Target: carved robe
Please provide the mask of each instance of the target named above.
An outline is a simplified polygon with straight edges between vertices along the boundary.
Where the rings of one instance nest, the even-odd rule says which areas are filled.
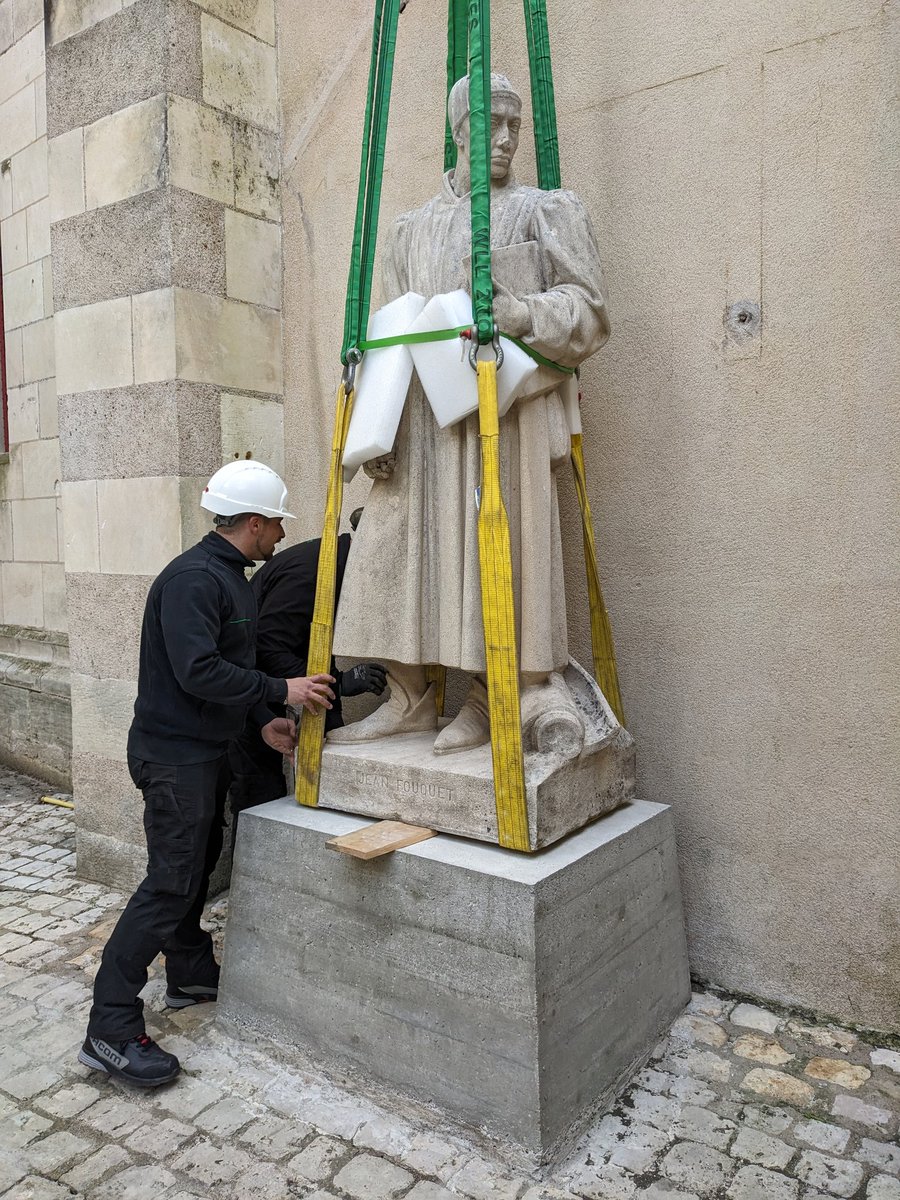
[[[440,430],[414,374],[395,444],[396,466],[390,478],[373,482],[348,561],[335,628],[335,654],[419,664],[439,663],[472,672],[485,670],[477,532],[480,452],[478,414]],[[609,335],[602,268],[589,218],[574,193],[519,186],[513,180],[492,191],[492,277],[528,306],[521,328],[503,328],[552,360],[573,368],[597,350]],[[542,370],[528,398],[518,398],[500,424],[502,491],[509,519],[521,670],[542,673],[561,669],[568,661],[565,594],[555,471],[568,460],[569,440],[562,403],[552,381],[560,375]],[[457,197],[447,174],[440,193],[420,209],[397,218],[383,256],[385,303],[411,290],[427,297],[469,286],[470,223],[468,195]]]

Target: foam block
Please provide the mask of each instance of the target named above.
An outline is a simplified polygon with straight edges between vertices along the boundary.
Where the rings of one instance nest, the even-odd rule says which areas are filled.
[[[352,479],[361,464],[369,460],[390,452],[393,447],[412,373],[413,361],[406,345],[396,346],[366,351],[358,371],[353,411],[342,461],[345,481]],[[425,306],[425,298],[417,293],[410,291],[370,315],[367,338],[371,340],[405,334]]]
[[[578,378],[574,374],[567,377],[560,386],[560,393],[564,407],[570,436],[582,434],[582,427],[579,397],[580,385]]]
[[[477,380],[468,360],[470,342],[454,340],[415,344],[410,349],[415,368],[438,424],[442,429],[459,421],[478,410]],[[433,297],[412,324],[410,332],[418,333],[470,325],[473,321],[471,297],[463,289]],[[499,416],[504,415],[535,372],[537,364],[513,342],[500,338],[505,360],[497,375]],[[481,354],[486,358],[494,352],[487,346]]]

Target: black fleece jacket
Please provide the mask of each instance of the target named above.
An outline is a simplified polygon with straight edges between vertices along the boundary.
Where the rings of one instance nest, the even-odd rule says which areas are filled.
[[[175,765],[209,761],[225,753],[230,740],[241,732],[250,709],[259,725],[270,719],[268,705],[284,703],[287,693],[286,677],[276,679],[256,669],[257,602],[244,570],[254,564],[219,533],[210,532],[198,544],[172,561],[154,581],[147,598],[142,629],[137,701],[128,741],[128,753],[146,761]]]
[[[254,575],[251,585],[257,599],[259,612],[256,665],[263,673],[287,678],[306,675],[310,632],[313,614],[321,539],[312,539],[280,551]],[[325,724],[326,731],[343,724],[340,691],[340,675],[332,658],[331,672],[337,682],[332,709],[326,711]],[[337,552],[336,603],[339,598],[352,536],[346,533],[338,537]]]

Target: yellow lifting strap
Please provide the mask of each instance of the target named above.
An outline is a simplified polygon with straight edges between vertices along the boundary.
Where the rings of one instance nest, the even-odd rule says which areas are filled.
[[[619,685],[612,630],[601,589],[592,516],[587,490],[582,435],[576,434],[571,436],[571,461],[581,516],[588,592],[594,676],[620,723],[625,726],[624,708]],[[436,683],[436,702],[438,714],[443,715],[445,705],[446,668],[438,664],[426,667],[426,681]]]
[[[428,664],[425,669],[426,683],[435,683],[435,703],[438,716],[443,716],[445,707],[446,691],[446,667],[439,664]]]
[[[316,589],[307,660],[307,674],[329,673],[332,655],[336,587],[338,534],[343,498],[343,475],[342,462],[352,411],[354,391],[342,382],[338,391],[324,524],[320,550]],[[303,709],[297,751],[296,778],[296,800],[303,805],[317,807],[326,709],[317,707],[316,714]]]
[[[499,845],[524,852],[530,849],[522,742],[515,612],[512,584],[512,566],[508,519],[501,493],[496,361],[477,361],[481,454],[481,495],[478,522],[478,538],[494,783]]]
[[[593,663],[596,681],[620,723],[624,726],[625,719],[618,678],[611,628],[601,589],[591,511],[586,482],[582,435],[578,433],[571,436],[571,461],[581,516],[589,601]]]

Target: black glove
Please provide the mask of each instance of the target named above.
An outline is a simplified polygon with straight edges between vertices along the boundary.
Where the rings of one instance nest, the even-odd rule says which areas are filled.
[[[384,666],[376,662],[359,663],[353,668],[343,671],[341,681],[341,694],[345,697],[350,697],[369,692],[379,695],[384,691],[387,684],[386,672]]]

